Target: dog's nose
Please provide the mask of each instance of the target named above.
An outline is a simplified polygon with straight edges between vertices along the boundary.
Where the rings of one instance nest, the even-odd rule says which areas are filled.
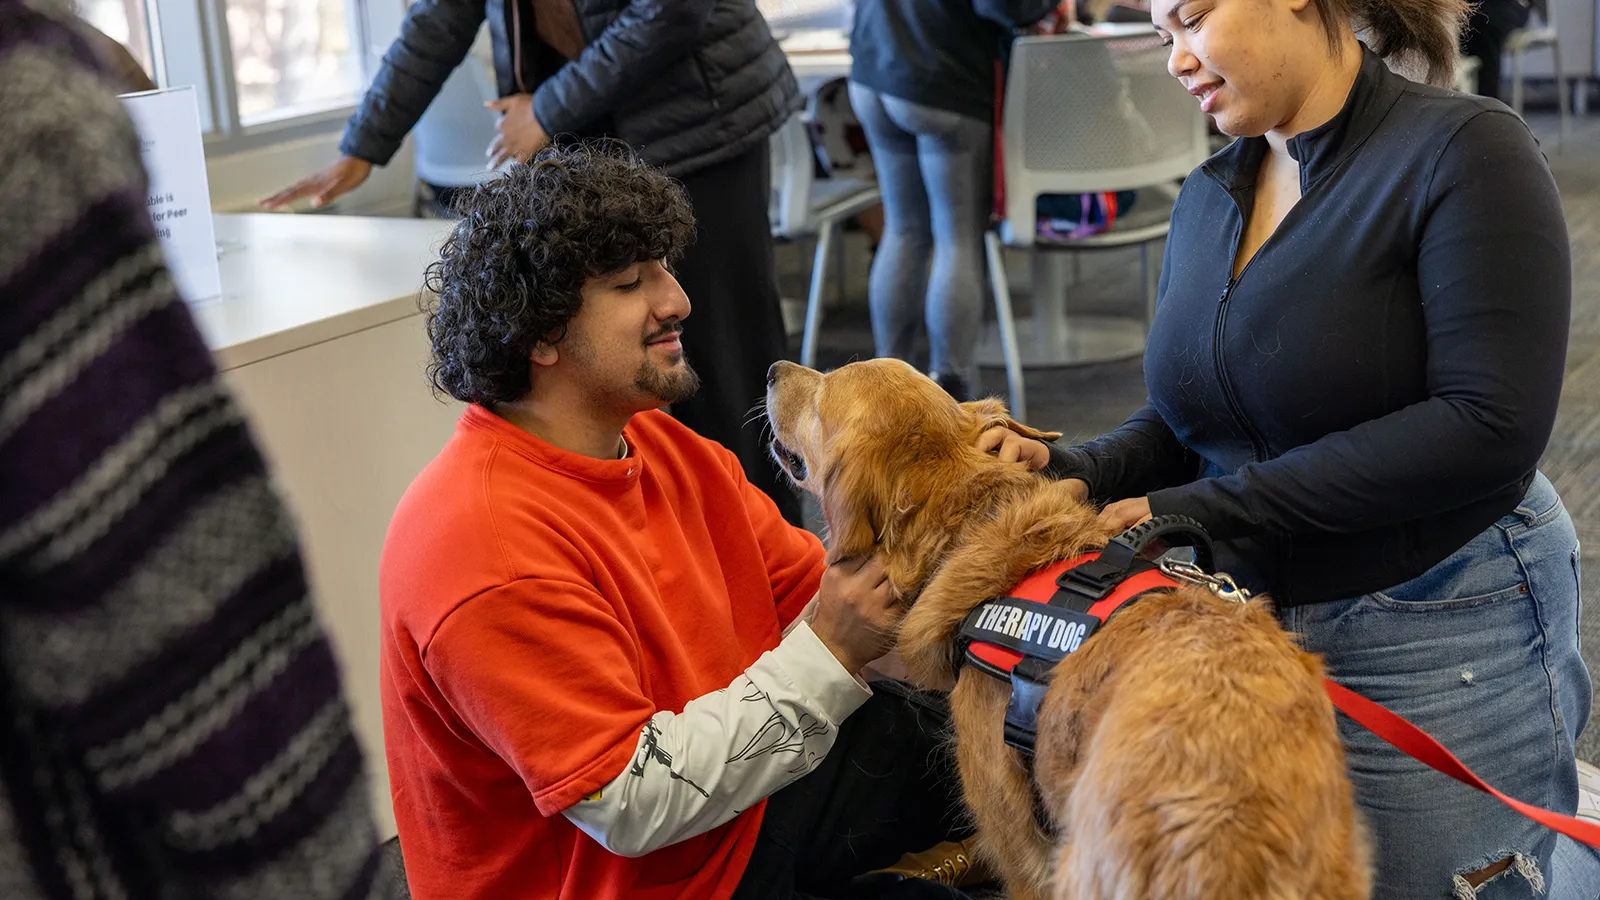
[[[776,382],[782,368],[792,364],[783,360],[779,360],[771,365],[767,371],[766,382],[769,387],[773,386]]]

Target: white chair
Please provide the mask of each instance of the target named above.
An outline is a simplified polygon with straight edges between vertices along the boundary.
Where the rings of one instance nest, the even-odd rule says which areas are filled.
[[[1558,147],[1569,131],[1570,100],[1568,82],[1561,63],[1559,36],[1556,20],[1555,3],[1547,1],[1541,4],[1536,4],[1530,14],[1528,26],[1514,30],[1506,39],[1504,53],[1512,58],[1512,83],[1511,106],[1519,116],[1523,114],[1524,88],[1524,55],[1531,50],[1548,48],[1551,53],[1559,106],[1559,122]]]
[[[414,199],[414,212],[420,211],[420,184],[449,188],[470,187],[494,177],[498,173],[487,168],[486,150],[496,135],[496,113],[484,107],[484,101],[496,99],[498,95],[490,74],[474,55],[469,54],[448,78],[413,130],[415,176],[418,182],[418,192]]]
[[[1003,255],[1005,247],[1029,250],[1037,260],[1041,251],[1076,251],[1139,246],[1144,273],[1145,305],[1144,327],[1137,330],[1131,353],[1139,352],[1154,308],[1156,273],[1148,258],[1149,245],[1167,235],[1174,185],[1208,157],[1210,151],[1205,119],[1196,102],[1167,71],[1167,51],[1154,34],[1129,37],[1065,35],[1019,38],[1013,45],[1002,120],[1005,196],[1004,221],[987,235],[987,260],[1013,414],[1025,420],[1022,363]],[[1039,243],[1036,238],[1036,204],[1040,195],[1091,193],[1140,189],[1137,207],[1108,231],[1063,243]],[[1068,324],[1059,297],[1050,297],[1035,279],[1033,329],[1061,346],[1040,346],[1040,365],[1061,365],[1089,361],[1064,345]]]
[[[807,367],[815,367],[816,342],[822,319],[823,297],[830,258],[842,224],[846,219],[879,203],[881,195],[875,182],[844,178],[815,179],[811,142],[803,120],[798,115],[786,122],[770,140],[772,188],[769,217],[774,237],[781,240],[801,240],[815,235],[816,246],[809,286],[800,362]]]

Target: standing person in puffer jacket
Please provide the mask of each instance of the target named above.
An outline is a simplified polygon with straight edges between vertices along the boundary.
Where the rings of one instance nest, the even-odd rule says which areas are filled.
[[[767,212],[770,187],[769,136],[802,105],[799,90],[785,58],[753,0],[418,0],[410,9],[378,73],[345,130],[336,163],[262,201],[270,209],[307,197],[316,208],[364,183],[374,165],[387,164],[488,20],[500,99],[489,105],[501,113],[499,135],[489,149],[490,165],[529,158],[554,138],[620,137],[683,184],[691,200],[698,233],[674,274],[694,306],[694,325],[683,333],[684,346],[703,382],[700,393],[670,409],[680,422],[736,452],[749,480],[773,498],[788,521],[800,523],[798,498],[774,470],[758,427],[742,427],[751,408],[764,395],[766,369],[787,351]]]

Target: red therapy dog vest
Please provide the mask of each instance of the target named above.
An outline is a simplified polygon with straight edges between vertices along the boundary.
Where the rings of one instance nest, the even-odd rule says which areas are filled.
[[[1158,537],[1192,545],[1202,566],[1210,567],[1210,541],[1197,523],[1179,516],[1150,520],[1112,539],[1104,551],[1077,556],[1036,570],[1006,596],[988,599],[968,613],[957,634],[957,667],[967,664],[1013,685],[1005,720],[1005,742],[1026,754],[1032,754],[1037,728],[1037,713],[1055,664],[1076,650],[1123,605],[1152,590],[1179,588],[1179,583],[1139,554]]]

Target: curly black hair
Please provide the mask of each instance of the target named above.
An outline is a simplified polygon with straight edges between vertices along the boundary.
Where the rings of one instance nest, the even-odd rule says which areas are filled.
[[[442,248],[440,259],[427,267],[423,305],[432,352],[427,374],[435,390],[464,402],[487,404],[519,400],[531,390],[531,353],[539,342],[559,343],[581,304],[580,288],[587,279],[618,272],[639,261],[677,261],[694,236],[694,221],[689,200],[682,186],[617,140],[548,148],[465,194],[456,206],[461,219]]]

